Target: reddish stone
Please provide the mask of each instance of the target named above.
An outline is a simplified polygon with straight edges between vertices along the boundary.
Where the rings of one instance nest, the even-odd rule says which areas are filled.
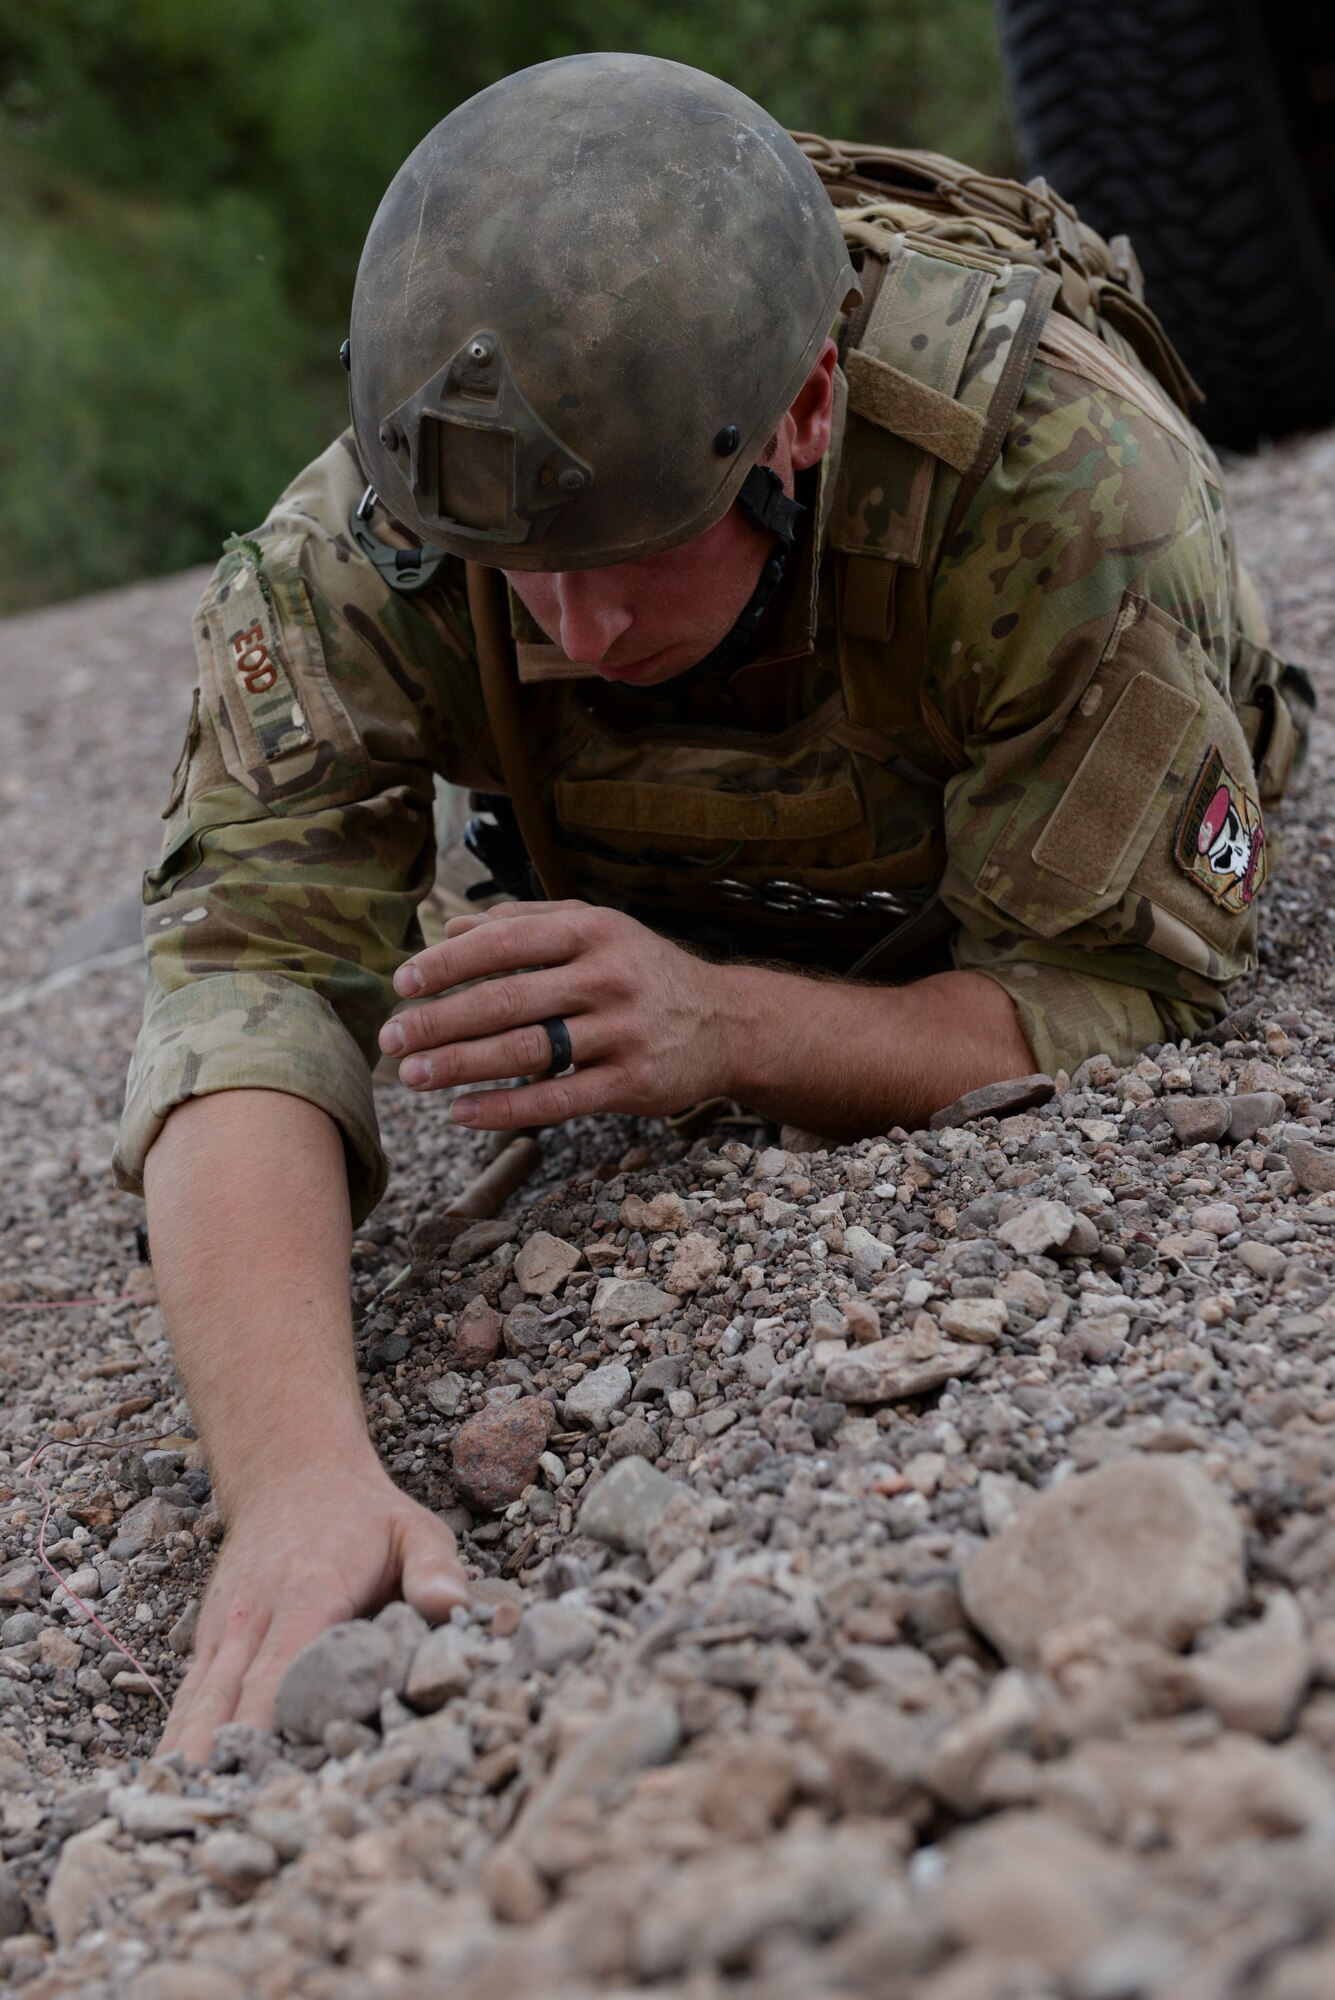
[[[491,1405],[468,1420],[457,1433],[453,1447],[453,1468],[456,1490],[467,1505],[480,1511],[499,1512],[509,1505],[536,1479],[539,1457],[545,1448],[553,1414],[551,1405],[542,1398],[530,1397],[511,1403]]]
[[[457,1319],[454,1337],[453,1365],[464,1370],[482,1369],[495,1359],[500,1347],[502,1323],[500,1314],[480,1295],[468,1302]]]

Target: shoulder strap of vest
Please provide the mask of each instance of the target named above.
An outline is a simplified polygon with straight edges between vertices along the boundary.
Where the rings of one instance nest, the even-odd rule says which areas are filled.
[[[1126,342],[1184,412],[1204,397],[1145,298],[1143,277],[1133,246],[1124,234],[1105,240],[1040,176],[1025,183],[982,173],[940,154],[828,140],[810,134],[795,133],[840,214],[851,240],[856,226],[874,235],[896,208],[916,211],[914,227],[932,240],[992,243],[1017,260],[1032,260],[1058,277],[1057,310],[1107,338],[1107,331]]]
[[[483,696],[490,729],[517,823],[535,873],[548,900],[561,900],[571,895],[571,882],[542,798],[519,707],[519,682],[509,621],[505,579],[498,569],[467,563],[466,584]]]
[[[928,599],[942,548],[998,456],[1023,389],[1058,285],[1054,273],[970,246],[909,244],[902,236],[889,240],[872,308],[845,358],[850,405],[828,539],[840,562],[838,617],[846,705],[852,723],[889,732],[924,725],[949,766],[962,766],[964,751],[921,693]]]

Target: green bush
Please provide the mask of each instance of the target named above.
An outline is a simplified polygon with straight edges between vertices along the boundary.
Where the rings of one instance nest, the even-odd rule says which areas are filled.
[[[343,422],[345,382],[336,362],[362,238],[387,180],[420,136],[459,100],[524,64],[589,48],[633,47],[710,69],[748,90],[788,124],[843,136],[934,147],[1001,170],[1011,164],[988,0],[733,0],[729,8],[646,7],[643,0],[552,0],[540,10],[508,0],[232,0],[46,0],[0,0],[0,608],[9,610],[210,559],[227,531],[255,524],[287,479]]]

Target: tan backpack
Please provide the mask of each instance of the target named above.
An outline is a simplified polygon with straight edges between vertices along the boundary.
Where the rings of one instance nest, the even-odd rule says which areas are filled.
[[[1040,177],[1027,184],[979,173],[946,156],[929,152],[862,146],[798,132],[792,135],[810,158],[844,224],[845,234],[879,259],[894,222],[883,211],[904,205],[941,219],[925,231],[910,232],[939,255],[945,245],[1031,264],[1056,278],[1052,306],[1119,350],[1130,350],[1184,412],[1204,397],[1145,299],[1143,275],[1129,239],[1122,234],[1106,242]],[[876,278],[863,264],[864,291],[870,274],[873,297],[866,297],[850,327],[850,345],[855,346],[875,303]]]

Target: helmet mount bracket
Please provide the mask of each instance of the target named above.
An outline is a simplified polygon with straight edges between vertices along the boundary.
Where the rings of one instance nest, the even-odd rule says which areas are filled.
[[[381,423],[380,440],[411,491],[415,514],[425,528],[479,543],[519,545],[540,539],[554,511],[570,504],[593,485],[594,471],[553,433],[523,393],[498,333],[485,327],[471,334],[448,361]]]

